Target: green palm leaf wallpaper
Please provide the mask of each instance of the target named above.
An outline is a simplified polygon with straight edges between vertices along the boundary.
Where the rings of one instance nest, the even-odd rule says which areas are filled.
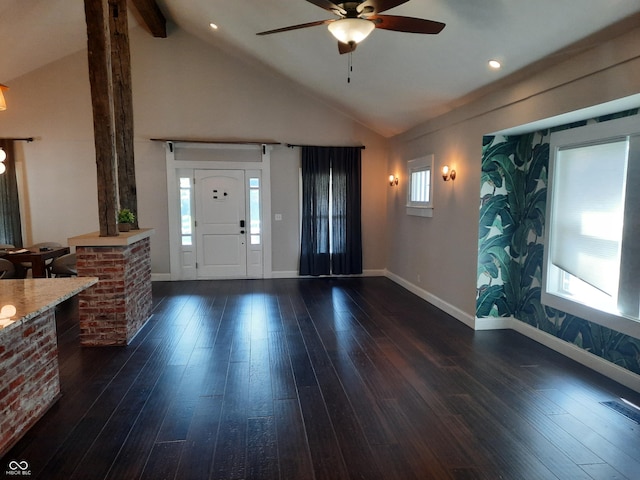
[[[476,309],[476,317],[512,317],[575,345],[631,371],[640,374],[640,340],[569,314],[541,305],[541,294],[548,167],[549,163],[549,140],[551,132],[638,114],[638,109],[558,127],[553,129],[515,136],[484,136],[483,143],[479,229]]]

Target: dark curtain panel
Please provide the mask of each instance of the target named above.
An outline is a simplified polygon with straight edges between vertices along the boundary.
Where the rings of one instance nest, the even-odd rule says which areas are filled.
[[[304,146],[302,150],[302,230],[300,268],[300,275],[358,274],[362,273],[361,205],[361,147],[314,147]],[[330,182],[331,184],[331,218],[329,214],[329,202]],[[331,230],[328,228],[331,219]],[[329,237],[331,231],[331,244]]]
[[[347,147],[345,148],[335,148],[332,158],[332,243],[331,269],[333,274],[362,274],[361,204],[361,147]]]
[[[299,269],[301,275],[326,275],[330,273],[329,226],[329,184],[331,168],[330,150],[326,148],[314,147],[302,147],[302,181],[303,185],[302,206],[301,252]]]
[[[22,247],[22,240],[21,221],[19,205],[17,180],[16,175],[14,145],[13,140],[5,139],[0,139],[0,146],[5,152],[7,157],[4,163],[6,167],[6,171],[0,175],[0,243],[7,244],[12,244],[18,247]]]

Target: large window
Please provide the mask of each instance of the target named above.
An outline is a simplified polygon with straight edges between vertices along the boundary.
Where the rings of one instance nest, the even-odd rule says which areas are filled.
[[[640,325],[637,321],[640,316],[640,228],[637,219],[640,203],[640,196],[637,192],[640,184],[640,137],[638,119],[632,117],[553,134],[551,140],[551,159],[549,175],[548,227],[546,240],[543,303],[567,312],[636,336],[640,330]]]

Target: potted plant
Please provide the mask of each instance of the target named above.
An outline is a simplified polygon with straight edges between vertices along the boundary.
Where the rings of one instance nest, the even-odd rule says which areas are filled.
[[[127,232],[130,230],[131,226],[135,221],[135,215],[130,209],[124,208],[118,212],[117,218],[118,224],[118,228],[120,232]]]

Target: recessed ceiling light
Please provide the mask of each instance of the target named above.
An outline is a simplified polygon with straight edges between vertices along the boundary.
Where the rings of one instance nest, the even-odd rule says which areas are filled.
[[[218,28],[218,26],[214,23],[213,22],[209,24],[210,28],[214,30],[217,30]]]
[[[494,59],[488,62],[489,66],[493,69],[500,69],[501,67],[501,63],[498,61]]]

